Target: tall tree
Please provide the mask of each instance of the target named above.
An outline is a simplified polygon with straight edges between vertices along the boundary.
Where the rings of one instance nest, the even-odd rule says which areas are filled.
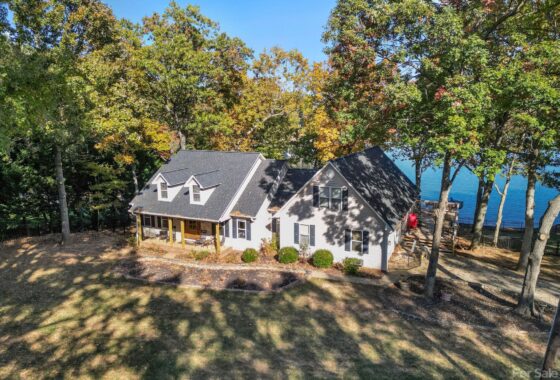
[[[151,42],[143,47],[144,66],[149,82],[149,88],[146,96],[152,99],[151,107],[154,112],[154,117],[179,135],[181,149],[188,147],[204,148],[209,134],[214,132],[222,125],[221,121],[222,113],[236,102],[246,68],[251,52],[242,41],[219,32],[217,24],[200,13],[199,9],[193,6],[181,7],[175,2],[171,2],[163,14],[155,14],[144,19],[143,26],[146,38]]]
[[[82,129],[86,123],[85,112],[88,106],[83,77],[78,69],[78,63],[84,55],[111,41],[114,19],[108,7],[96,0],[84,1],[56,1],[48,0],[33,2],[15,0],[10,3],[14,24],[13,38],[23,47],[25,77],[21,88],[26,99],[26,111],[31,128],[44,137],[45,144],[52,146],[57,183],[61,222],[62,242],[68,241],[70,233],[69,216],[63,167],[63,154],[66,146],[81,134]]]

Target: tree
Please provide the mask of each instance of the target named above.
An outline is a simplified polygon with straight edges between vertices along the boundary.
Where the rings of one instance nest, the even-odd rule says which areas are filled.
[[[113,43],[87,55],[81,64],[81,68],[85,74],[90,84],[89,97],[93,105],[90,114],[94,133],[97,141],[96,148],[102,153],[112,158],[114,166],[127,169],[131,176],[136,194],[139,190],[138,168],[141,157],[168,158],[170,150],[171,136],[166,125],[156,121],[150,113],[150,100],[144,97],[148,85],[142,67],[140,53],[142,42],[140,33],[135,26],[123,20],[115,29],[116,38]]]
[[[143,64],[149,86],[145,98],[153,100],[150,106],[154,112],[154,117],[161,123],[166,125],[179,135],[181,150],[187,147],[204,147],[210,133],[216,133],[218,128],[223,125],[221,119],[223,112],[233,105],[237,100],[250,52],[241,40],[220,33],[217,24],[200,13],[198,7],[188,6],[182,9],[176,2],[172,2],[164,13],[145,18],[143,22],[143,29],[150,43],[143,47]]]
[[[559,301],[555,315],[551,328],[549,335],[547,347],[544,359],[542,368],[543,372],[552,370],[553,369],[559,353],[560,349],[560,299]]]
[[[522,142],[522,149],[520,153],[520,159],[524,166],[527,179],[525,217],[525,225],[522,246],[517,268],[519,270],[525,269],[528,262],[533,240],[534,222],[535,191],[536,183],[540,174],[553,159],[560,131],[559,127],[560,115],[558,111],[560,106],[560,41],[544,41],[523,45],[523,53],[524,63],[522,73],[518,79],[517,95],[515,99],[515,108],[512,118],[513,122],[519,130],[519,135]]]
[[[84,90],[86,86],[78,69],[78,63],[86,53],[93,51],[111,40],[114,19],[109,9],[100,2],[93,0],[87,2],[46,0],[39,2],[29,2],[18,0],[10,3],[14,22],[13,39],[26,49],[21,49],[23,75],[21,79],[21,95],[25,100],[25,111],[29,127],[28,133],[42,134],[45,143],[53,147],[54,165],[57,180],[58,194],[61,220],[62,242],[68,241],[70,233],[69,216],[63,167],[63,151],[66,145],[79,135],[86,122],[85,116],[88,105]]]

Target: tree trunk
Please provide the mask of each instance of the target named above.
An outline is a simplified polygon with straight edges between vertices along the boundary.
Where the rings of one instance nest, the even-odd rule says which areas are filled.
[[[514,163],[512,162],[508,170],[506,177],[506,181],[503,189],[500,195],[500,202],[497,216],[496,225],[493,238],[493,246],[497,248],[498,244],[499,238],[502,221],[503,215],[503,211],[506,200],[514,166]]]
[[[65,187],[65,181],[63,172],[62,161],[62,155],[61,150],[59,145],[55,145],[55,164],[56,176],[58,191],[58,198],[60,211],[61,221],[62,243],[64,243],[68,241],[70,237],[70,231],[68,210]]]
[[[181,150],[185,150],[186,148],[186,138],[185,134],[181,131],[178,131],[180,139],[180,148]]]
[[[542,368],[543,372],[549,371],[553,369],[557,358],[560,351],[560,317],[559,313],[560,307],[560,298],[559,301],[553,322],[551,328],[548,340],[547,348],[544,359]]]
[[[478,181],[478,185],[476,198],[476,202],[475,209],[473,217],[473,222],[471,226],[471,233],[475,234],[474,233],[475,227],[475,222],[478,218],[480,207],[480,203],[481,201],[484,184],[483,180],[479,178]]]
[[[475,221],[474,226],[470,249],[473,250],[479,246],[482,239],[483,229],[489,201],[493,186],[495,181],[487,179],[483,183],[481,197],[479,202],[478,211]]]
[[[542,259],[553,224],[560,211],[560,195],[557,195],[554,199],[549,202],[549,205],[541,221],[538,238],[535,243],[529,258],[522,289],[519,297],[518,304],[515,309],[519,314],[526,315],[537,315],[536,311],[534,307],[534,297]]]
[[[516,270],[524,270],[527,266],[529,256],[531,251],[534,229],[534,217],[535,197],[536,175],[536,171],[535,164],[532,163],[529,168],[527,178],[526,198],[525,217],[525,225],[521,250],[519,259]]]
[[[136,171],[136,167],[133,163],[131,170],[133,179],[135,195],[139,193],[139,186],[138,179]]]
[[[416,160],[415,158],[415,184],[417,188],[418,194],[418,199],[422,198],[421,197],[421,190],[422,170],[422,160],[417,158]]]
[[[436,278],[437,267],[438,263],[440,247],[448,201],[449,194],[451,186],[451,181],[450,177],[451,169],[451,161],[450,157],[446,155],[443,167],[441,189],[438,208],[436,211],[436,222],[434,227],[432,245],[426,277],[424,293],[426,297],[431,298],[433,297]]]

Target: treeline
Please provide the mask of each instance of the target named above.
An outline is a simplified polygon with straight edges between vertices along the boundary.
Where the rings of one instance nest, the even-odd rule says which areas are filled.
[[[519,269],[528,265],[534,234],[535,185],[538,180],[557,186],[556,178],[544,169],[557,165],[560,123],[560,7],[557,0],[526,1],[522,0],[438,1],[417,0],[389,1],[340,0],[332,12],[323,35],[328,62],[311,64],[298,52],[274,48],[256,55],[240,40],[221,32],[217,24],[189,5],[186,9],[172,2],[164,13],[146,17],[139,25],[115,18],[110,9],[98,0],[33,1],[13,0],[0,4],[0,140],[4,151],[1,164],[0,231],[6,231],[11,225],[60,226],[65,239],[72,228],[89,228],[126,219],[127,203],[161,161],[180,148],[258,151],[271,158],[289,157],[295,163],[311,166],[372,143],[393,149],[414,162],[418,187],[427,166],[442,167],[440,210],[445,210],[453,180],[461,168],[468,168],[480,178],[472,246],[479,245],[489,200],[497,175],[523,174],[527,179],[526,224]],[[444,213],[439,211],[427,279],[427,294],[433,293]],[[505,201],[507,188],[497,189]]]

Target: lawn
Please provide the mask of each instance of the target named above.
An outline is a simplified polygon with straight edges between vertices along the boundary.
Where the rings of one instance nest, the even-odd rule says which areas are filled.
[[[255,294],[182,288],[166,285],[150,285],[117,277],[112,270],[130,251],[118,236],[105,233],[76,234],[72,242],[62,247],[47,238],[34,238],[0,247],[0,378],[216,378],[227,377],[290,378],[317,377],[384,378],[513,378],[539,366],[546,343],[546,333],[526,334],[518,331],[484,330],[473,328],[444,329],[436,324],[406,319],[385,308],[380,287],[314,280],[276,294]]]

